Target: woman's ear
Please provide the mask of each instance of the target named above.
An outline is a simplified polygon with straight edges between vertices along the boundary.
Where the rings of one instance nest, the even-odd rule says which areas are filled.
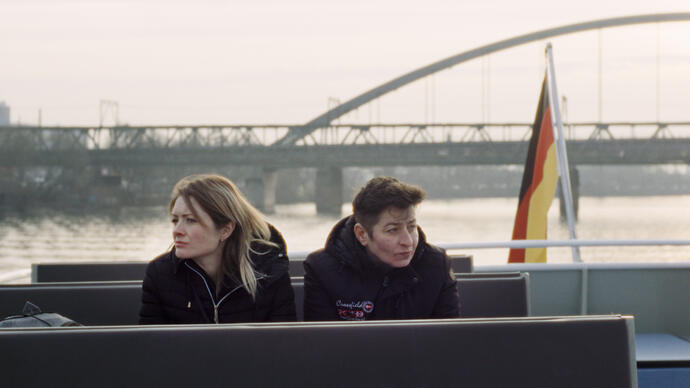
[[[355,236],[360,243],[362,245],[366,247],[368,245],[368,241],[369,237],[367,232],[363,225],[359,224],[361,223],[356,223],[354,227],[354,232]]]
[[[225,241],[227,239],[231,236],[233,232],[235,227],[235,223],[234,222],[230,222],[221,228],[221,241]]]

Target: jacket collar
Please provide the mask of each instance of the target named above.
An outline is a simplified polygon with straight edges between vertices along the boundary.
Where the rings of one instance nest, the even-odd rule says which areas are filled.
[[[184,260],[177,257],[175,253],[175,249],[174,246],[168,254],[170,255],[171,261],[173,264],[173,274],[177,274],[179,270],[181,265],[183,265]]]

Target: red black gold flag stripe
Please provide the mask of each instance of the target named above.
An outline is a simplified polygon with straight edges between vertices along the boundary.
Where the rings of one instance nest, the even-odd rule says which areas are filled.
[[[558,177],[557,170],[557,163],[548,93],[546,77],[543,83],[529,147],[521,186],[518,207],[516,215],[512,238],[514,240],[534,239],[545,240],[547,236],[547,214],[553,200]],[[508,263],[529,262],[546,262],[546,248],[527,248],[525,249],[510,249]]]

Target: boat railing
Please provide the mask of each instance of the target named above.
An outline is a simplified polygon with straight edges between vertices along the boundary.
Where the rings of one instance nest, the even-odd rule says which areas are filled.
[[[445,243],[437,244],[440,247],[448,250],[455,249],[478,249],[501,248],[530,248],[553,247],[590,247],[613,246],[677,246],[690,245],[690,240],[643,240],[639,239],[631,240],[587,240],[577,239],[575,240],[516,240],[492,242]]]
[[[477,249],[519,248],[562,247],[599,247],[622,246],[690,246],[690,240],[671,239],[663,240],[643,240],[639,239],[631,240],[627,239],[615,240],[587,240],[578,239],[574,240],[520,240],[477,242],[444,243],[434,244],[446,250]],[[0,273],[0,284],[6,283],[10,283],[30,278],[31,274],[31,268],[19,269],[4,273]],[[311,251],[291,251],[288,255],[291,260],[304,260]],[[606,263],[572,263],[575,264],[583,264],[577,267],[582,268],[584,277],[583,282],[586,278],[586,269],[591,265],[606,265]],[[520,264],[534,266],[533,268],[539,268],[546,265],[553,269],[556,265],[561,266],[565,264],[558,264],[547,263],[543,264]],[[638,268],[645,263],[637,263],[633,264]],[[615,266],[619,269],[621,264],[616,263]],[[502,265],[495,265],[496,268]]]
[[[587,240],[577,239],[575,240],[516,240],[500,241],[478,242],[446,243],[433,243],[437,246],[446,250],[475,249],[516,248],[564,247],[593,247],[616,246],[690,246],[690,240],[642,240],[638,239],[632,240]],[[302,260],[306,258],[311,251],[293,251],[288,253],[291,260]]]

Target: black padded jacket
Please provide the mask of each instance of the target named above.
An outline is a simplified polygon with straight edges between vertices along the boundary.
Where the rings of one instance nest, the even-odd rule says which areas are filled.
[[[308,321],[398,319],[452,318],[459,316],[459,302],[455,279],[450,268],[449,259],[443,250],[427,243],[420,227],[418,245],[410,263],[407,267],[393,269],[370,258],[365,249],[356,239],[353,230],[355,219],[350,215],[337,223],[330,233],[324,248],[309,255],[305,261],[305,281],[304,318]]]
[[[148,264],[143,284],[142,305],[140,311],[140,324],[232,323],[239,322],[296,321],[294,294],[288,271],[288,260],[284,239],[277,230],[271,226],[271,240],[279,247],[255,247],[258,252],[269,250],[264,254],[251,254],[258,282],[258,288],[255,302],[241,284],[233,282],[226,277],[220,292],[216,294],[215,284],[201,268],[194,261],[176,257],[173,251],[160,255]]]

